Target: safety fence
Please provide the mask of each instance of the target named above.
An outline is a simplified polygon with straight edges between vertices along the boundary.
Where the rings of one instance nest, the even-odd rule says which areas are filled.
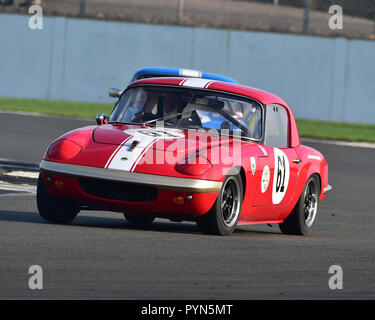
[[[44,14],[74,17],[81,17],[143,23],[164,24],[220,28],[243,30],[265,31],[289,33],[299,33],[326,36],[337,36],[375,40],[375,0],[369,0],[33,0],[0,0],[0,12],[26,13],[32,4],[37,4],[41,6]]]

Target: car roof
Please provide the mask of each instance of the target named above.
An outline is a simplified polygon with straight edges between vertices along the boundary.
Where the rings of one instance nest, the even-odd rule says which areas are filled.
[[[232,83],[237,83],[239,82],[229,77],[217,74],[204,72],[196,70],[179,68],[152,67],[146,67],[148,68],[143,68],[135,72],[132,79],[132,83],[137,77],[148,74],[153,74],[161,76],[182,77],[189,77],[209,79],[222,81]]]
[[[159,77],[161,78],[152,78],[142,79],[132,83],[130,86],[134,85],[147,84],[177,86],[188,87],[202,89],[207,89],[220,91],[230,93],[246,96],[257,100],[265,105],[276,104],[281,104],[289,109],[289,108],[285,101],[276,95],[266,91],[252,87],[248,86],[220,81],[196,78]]]

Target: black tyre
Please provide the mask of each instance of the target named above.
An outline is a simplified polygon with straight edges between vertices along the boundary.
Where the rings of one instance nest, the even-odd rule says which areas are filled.
[[[279,224],[280,230],[285,234],[302,235],[306,235],[310,234],[317,215],[318,209],[319,200],[320,192],[320,184],[319,179],[317,175],[312,175],[307,182],[305,187],[298,201],[291,214],[285,219],[283,223]]]
[[[54,197],[55,196],[50,195],[45,187],[43,179],[41,175],[39,175],[37,189],[37,206],[41,217],[50,222],[57,223],[69,223],[76,217],[80,210],[80,207],[78,203]]]
[[[224,235],[230,235],[236,227],[240,215],[243,197],[243,190],[242,181],[239,175],[228,175],[224,181],[220,192],[215,203],[209,212],[198,218],[197,223],[199,230],[205,234]]]
[[[152,223],[154,221],[155,217],[147,216],[139,216],[126,213],[124,213],[124,216],[126,220],[133,224],[138,225],[148,225]]]

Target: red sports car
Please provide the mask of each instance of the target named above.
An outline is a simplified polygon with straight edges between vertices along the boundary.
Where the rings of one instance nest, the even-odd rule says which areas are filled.
[[[71,131],[54,141],[49,147],[40,165],[40,173],[37,192],[37,204],[41,216],[50,222],[65,223],[72,221],[81,210],[106,210],[123,212],[127,220],[136,224],[149,224],[157,217],[178,221],[188,220],[195,221],[202,232],[210,234],[230,235],[237,225],[252,224],[279,224],[283,233],[304,235],[309,234],[316,218],[319,204],[331,187],[328,183],[328,163],[321,153],[309,147],[301,145],[297,126],[291,110],[283,100],[275,95],[261,90],[241,85],[211,80],[191,78],[152,78],[134,82],[122,93],[110,117],[104,114],[97,115],[97,124]]]

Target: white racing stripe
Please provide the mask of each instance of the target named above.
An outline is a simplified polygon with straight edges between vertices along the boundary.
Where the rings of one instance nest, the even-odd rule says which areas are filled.
[[[188,78],[190,79],[185,79],[180,82],[179,85],[181,86],[199,88],[208,88],[208,86],[214,82],[216,81],[204,79],[198,78]]]
[[[186,137],[180,129],[159,128],[144,128],[140,129],[130,129],[123,131],[130,135],[130,136],[119,145],[106,163],[105,168],[110,169],[114,169],[133,172],[141,159],[149,149],[153,146],[155,142],[161,139],[171,140]],[[133,142],[137,142],[136,146],[132,148]]]
[[[134,171],[135,168],[140,159],[143,155],[152,145],[152,144],[158,140],[154,137],[143,135],[136,135],[128,139],[119,146],[111,157],[107,163],[106,168],[110,169],[114,169],[128,171]],[[139,142],[135,148],[131,149],[132,143],[136,141]]]
[[[200,78],[202,77],[202,73],[200,71],[188,69],[180,69],[179,71],[179,75],[185,77],[189,77]]]
[[[122,142],[116,149],[112,155],[110,157],[107,162],[105,166],[105,168],[109,168],[108,167],[110,164],[113,158],[117,153],[123,146],[131,137],[130,135],[129,137]]]
[[[134,163],[131,169],[131,172],[133,172],[141,159],[148,150],[158,139],[154,139],[154,140],[150,142],[148,146],[145,147],[143,151],[142,151],[137,159]]]

